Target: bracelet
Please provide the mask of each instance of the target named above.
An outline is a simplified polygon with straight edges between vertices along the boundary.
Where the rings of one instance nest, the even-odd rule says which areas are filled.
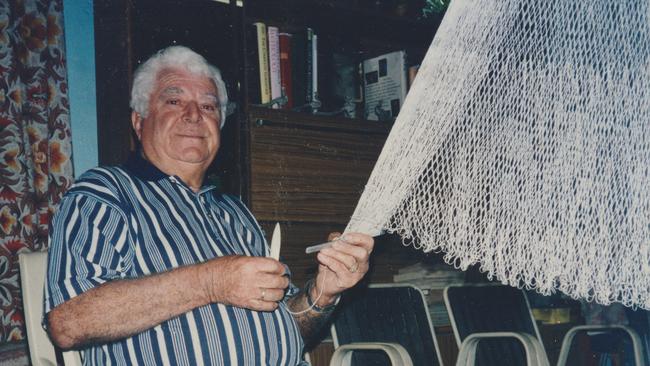
[[[333,311],[338,304],[340,300],[341,296],[339,293],[333,303],[323,307],[318,306],[311,298],[311,289],[315,280],[311,279],[307,281],[305,286],[305,290],[307,302],[310,308],[314,311],[318,313],[329,313]]]

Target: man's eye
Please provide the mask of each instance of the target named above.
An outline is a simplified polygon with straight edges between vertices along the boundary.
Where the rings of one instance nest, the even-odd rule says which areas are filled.
[[[165,102],[168,104],[172,105],[176,105],[180,104],[180,101],[177,99],[169,99]]]
[[[209,104],[205,104],[201,107],[205,110],[211,111],[215,111],[216,109],[217,108],[213,105]]]

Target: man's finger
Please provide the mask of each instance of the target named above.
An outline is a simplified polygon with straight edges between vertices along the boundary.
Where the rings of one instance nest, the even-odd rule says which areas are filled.
[[[285,273],[285,269],[284,265],[280,262],[274,259],[265,257],[249,257],[254,263],[255,268],[261,272],[264,272],[274,274],[282,275]]]
[[[344,274],[349,271],[349,267],[346,266],[345,263],[333,257],[328,255],[322,251],[317,255],[317,258],[322,265],[324,265],[332,271],[338,274]]]
[[[374,240],[371,236],[363,234],[357,233],[347,233],[341,237],[342,242],[343,241],[350,244],[363,247],[369,254],[373,250],[374,246]]]
[[[341,233],[339,232],[333,232],[328,235],[328,241],[333,241],[337,239],[341,236]]]
[[[353,245],[355,244],[350,244],[344,241],[337,241],[333,243],[330,249],[331,250],[342,252],[348,255],[352,256],[358,261],[365,261],[369,255],[369,252],[363,246]]]
[[[260,289],[260,293],[259,300],[269,302],[277,302],[283,299],[285,294],[285,291],[281,289],[261,288]]]
[[[252,310],[259,311],[264,311],[268,312],[273,311],[278,308],[278,303],[275,301],[265,301],[257,299],[255,299],[251,301],[251,305],[248,307]]]
[[[334,247],[322,249],[321,253],[335,259],[343,264],[345,268],[349,270],[349,269],[353,268],[359,264],[359,261],[363,261],[363,259],[358,259],[353,255],[345,252]],[[365,254],[364,249],[360,248],[356,248],[360,250]]]
[[[278,289],[285,290],[289,285],[289,279],[285,276],[274,274],[265,273],[258,276],[256,283],[259,287],[264,288]]]

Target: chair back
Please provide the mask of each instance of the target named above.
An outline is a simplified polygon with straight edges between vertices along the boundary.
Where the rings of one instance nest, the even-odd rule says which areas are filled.
[[[345,292],[335,314],[331,332],[335,347],[360,342],[389,342],[401,344],[408,352],[414,365],[441,365],[440,353],[426,303],[421,291],[416,286],[400,284],[375,284],[365,288],[355,289]],[[351,365],[383,365],[390,364],[385,355],[380,352],[367,351],[353,353]]]
[[[458,347],[470,335],[474,333],[509,332],[526,333],[539,340],[543,352],[543,345],[540,334],[529,307],[528,301],[522,290],[508,286],[480,285],[476,286],[450,286],[445,289],[445,301]],[[512,338],[496,338],[482,340],[478,347],[476,358],[476,365],[484,366],[501,365],[527,365],[526,356],[524,348],[520,342]]]
[[[44,283],[46,274],[47,262],[47,252],[34,252],[32,253],[23,253],[19,254],[19,264],[25,321],[31,364],[34,366],[56,366],[57,364],[55,349],[48,336],[41,324],[43,309],[43,305]],[[66,366],[81,366],[81,360],[78,352],[75,351],[63,352],[63,359]]]

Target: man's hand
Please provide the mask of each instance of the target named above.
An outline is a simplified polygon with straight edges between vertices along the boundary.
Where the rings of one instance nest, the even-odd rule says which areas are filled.
[[[339,293],[354,286],[363,278],[369,267],[369,258],[374,246],[374,239],[368,235],[357,233],[348,233],[341,237],[336,239],[331,247],[322,250],[318,253],[317,258],[319,262],[319,269],[311,295],[311,298],[315,300],[322,291],[322,294],[316,304],[322,307],[332,303]],[[337,233],[331,233],[329,239],[332,240],[340,235]]]
[[[198,276],[208,302],[213,303],[221,303],[258,311],[274,311],[278,306],[278,302],[285,296],[285,291],[289,284],[289,280],[285,275],[285,267],[278,261],[270,258],[242,256],[228,256],[217,258],[200,264],[198,268]]]

